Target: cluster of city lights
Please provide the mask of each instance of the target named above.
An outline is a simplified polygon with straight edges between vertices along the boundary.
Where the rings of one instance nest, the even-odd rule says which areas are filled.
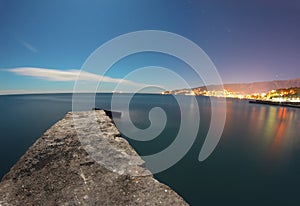
[[[236,92],[225,90],[227,89],[221,90],[202,90],[199,88],[195,88],[197,89],[185,89],[173,91],[168,91],[162,92],[162,94],[167,95],[167,94],[182,95],[203,96],[210,96],[217,97],[232,98],[245,99],[266,100],[276,102],[300,102],[300,93],[295,90],[300,90],[300,88],[292,88],[286,89],[272,90],[266,93],[261,93],[243,94],[240,92]]]

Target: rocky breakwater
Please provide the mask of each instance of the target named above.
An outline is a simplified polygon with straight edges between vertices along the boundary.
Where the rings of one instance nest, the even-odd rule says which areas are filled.
[[[96,111],[69,113],[41,136],[28,150],[3,178],[0,184],[0,205],[119,205],[188,205],[185,201],[169,187],[155,180],[148,170],[143,167],[143,161],[125,139],[120,136],[119,132],[105,112],[101,110]]]

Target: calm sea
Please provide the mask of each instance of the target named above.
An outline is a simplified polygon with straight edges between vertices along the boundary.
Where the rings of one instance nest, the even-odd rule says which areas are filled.
[[[227,118],[225,128],[221,139],[217,147],[210,157],[204,162],[198,162],[198,155],[209,127],[210,117],[210,100],[205,97],[197,97],[201,118],[200,127],[197,138],[191,149],[178,163],[167,170],[155,175],[157,179],[173,188],[178,193],[191,205],[300,205],[300,199],[299,193],[300,177],[300,110],[296,108],[287,108],[264,105],[249,104],[243,100],[227,100]],[[48,94],[46,95],[18,95],[0,96],[0,106],[1,110],[0,123],[0,177],[7,173],[9,169],[40,136],[52,125],[64,116],[72,107],[72,94]],[[174,139],[179,129],[180,123],[180,109],[173,96],[149,95],[134,95],[130,105],[130,116],[134,124],[141,129],[147,128],[150,124],[148,114],[151,108],[160,107],[164,109],[168,119],[165,129],[157,138],[147,142],[128,140],[141,156],[157,153],[167,147]],[[110,109],[111,94],[98,94],[96,100],[96,106],[106,109]],[[182,109],[190,115],[192,120],[194,114],[193,110],[195,105],[191,104],[190,97],[182,96],[184,104]],[[115,120],[122,124],[127,124],[121,119]]]

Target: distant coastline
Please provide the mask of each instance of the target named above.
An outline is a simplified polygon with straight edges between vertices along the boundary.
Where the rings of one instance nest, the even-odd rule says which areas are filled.
[[[287,107],[300,108],[300,102],[277,102],[262,100],[250,100],[249,103],[256,104],[262,104],[276,106],[282,106]]]

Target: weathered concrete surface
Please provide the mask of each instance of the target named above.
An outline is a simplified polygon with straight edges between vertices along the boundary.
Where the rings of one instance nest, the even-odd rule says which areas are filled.
[[[0,205],[111,205],[188,205],[185,201],[170,188],[154,179],[150,174],[145,176],[146,170],[141,166],[142,162],[127,141],[120,137],[118,131],[103,111],[90,111],[92,112],[69,113],[60,121],[53,126],[38,139],[11,169],[9,173],[5,175],[0,184]],[[83,144],[79,141],[73,119],[73,115],[87,123],[87,118],[96,117],[101,129],[103,138],[110,142],[116,150],[127,155],[136,156],[137,160],[122,168],[118,168],[113,172],[105,166],[98,164],[84,148],[89,146],[87,141]],[[93,129],[83,128],[79,128],[82,137],[85,131],[88,137]],[[112,155],[110,161],[117,157],[117,161],[122,158]],[[111,164],[112,167],[120,167],[120,164]],[[124,170],[134,172],[134,177]],[[100,159],[101,152],[95,156]],[[142,176],[135,175],[141,173]],[[94,151],[95,147],[90,150]]]

